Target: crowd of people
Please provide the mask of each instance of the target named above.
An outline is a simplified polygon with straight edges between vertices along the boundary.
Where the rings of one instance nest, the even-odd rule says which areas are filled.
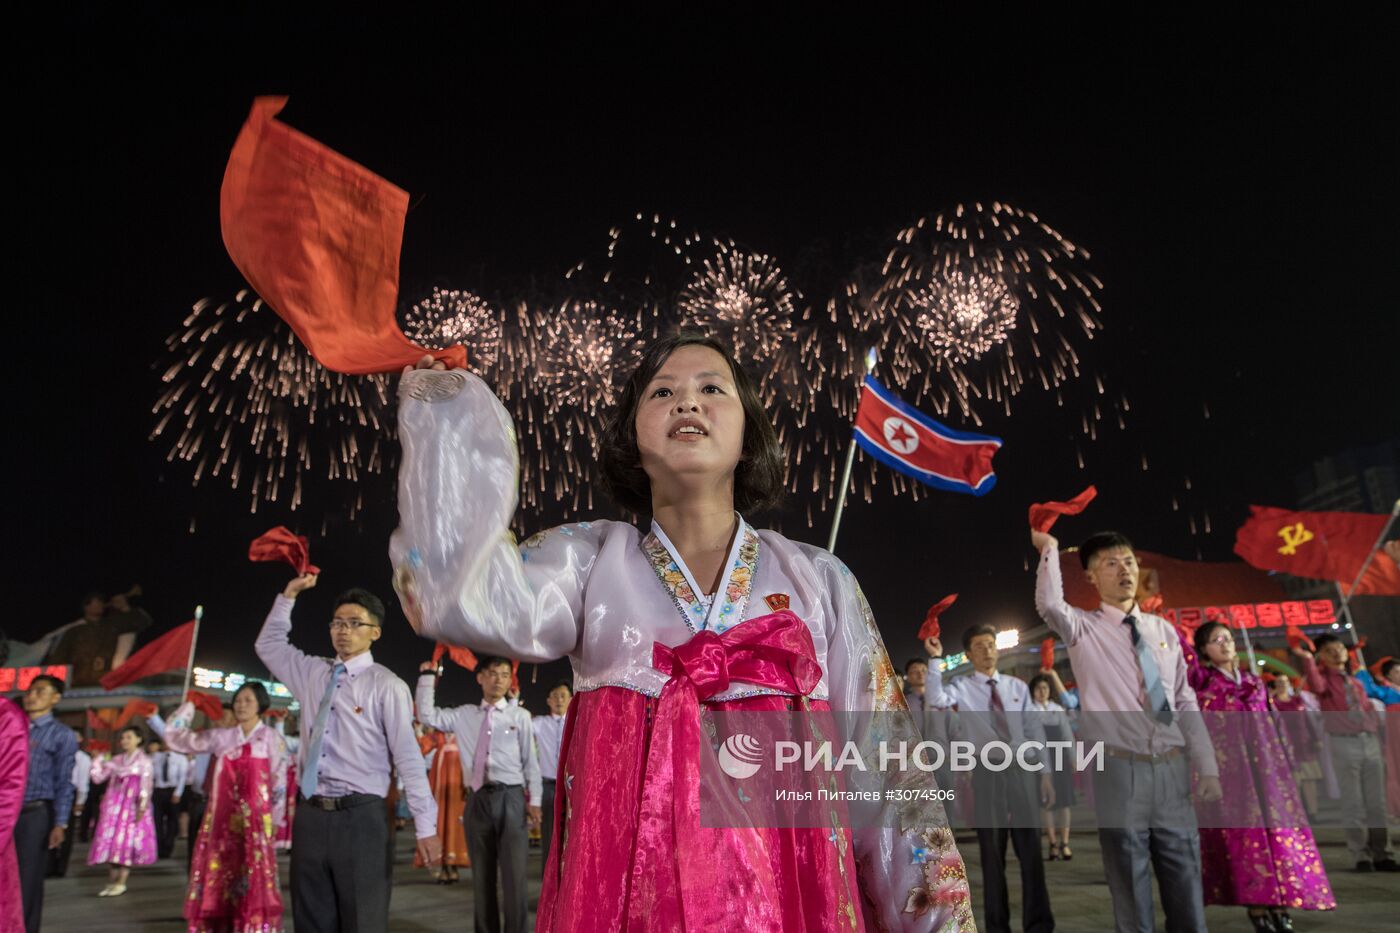
[[[518,544],[508,531],[515,500],[515,440],[501,405],[477,377],[427,361],[405,372],[401,387],[400,526],[391,543],[395,590],[418,634],[483,653],[475,674],[481,701],[448,709],[436,705],[440,663],[424,661],[414,690],[373,656],[388,613],[374,592],[352,587],[333,599],[328,657],[301,652],[290,641],[297,598],[319,582],[316,573],[296,575],[276,597],[254,645],[259,658],[300,704],[299,736],[270,720],[267,689],[248,681],[205,729],[188,702],[168,715],[121,728],[117,749],[82,760],[79,736],[52,715],[67,685],[51,675],[36,676],[18,705],[0,703],[0,839],[1,929],[40,929],[45,867],[61,857],[75,822],[96,810],[87,862],[109,869],[100,897],[122,897],[135,869],[171,855],[184,817],[190,875],[183,911],[190,930],[280,930],[288,908],[302,933],[387,929],[397,797],[415,836],[415,861],[448,885],[470,870],[476,930],[524,930],[528,918],[526,859],[531,829],[539,828],[544,872],[535,929],[783,930],[814,929],[1010,930],[1007,843],[1019,859],[1023,930],[1054,930],[1050,861],[1072,860],[1069,811],[1081,792],[1090,794],[1118,931],[1154,929],[1153,874],[1170,931],[1205,930],[1205,904],[1239,905],[1258,930],[1293,930],[1293,912],[1337,906],[1309,826],[1328,765],[1357,871],[1397,872],[1386,829],[1386,761],[1372,698],[1400,689],[1400,664],[1381,669],[1382,683],[1353,674],[1345,646],[1327,635],[1299,653],[1302,681],[1267,684],[1240,663],[1230,629],[1211,623],[1187,633],[1139,606],[1136,553],[1123,534],[1095,534],[1077,552],[1102,602],[1091,612],[1065,602],[1058,541],[1037,530],[1036,610],[1067,648],[1073,689],[1050,667],[1027,683],[999,670],[996,631],[975,625],[962,636],[972,673],[945,677],[939,637],[898,678],[863,592],[846,566],[828,552],[749,525],[742,515],[771,505],[782,490],[783,465],[773,426],[748,378],[720,343],[685,335],[653,344],[626,384],[605,435],[601,469],[619,506],[653,518],[648,528],[606,520],[565,525]],[[770,826],[734,810],[723,828],[701,822],[699,759],[710,753],[700,711],[885,713],[895,734],[1046,749],[1073,736],[1101,741],[1105,756],[1086,784],[1073,768],[1033,753],[1029,768],[973,768],[961,817],[975,829],[981,867],[981,916],[941,804],[886,805],[890,819],[853,827],[833,807],[830,826]],[[511,694],[513,665],[568,657],[575,677],[549,691],[549,713],[531,717]],[[122,614],[100,632],[117,657],[139,630]],[[283,902],[278,852],[289,848],[290,905]],[[1275,728],[1274,710],[1315,711]],[[109,614],[93,601],[83,625],[99,625]],[[78,627],[48,639],[59,647]],[[939,784],[957,786],[945,765]]]

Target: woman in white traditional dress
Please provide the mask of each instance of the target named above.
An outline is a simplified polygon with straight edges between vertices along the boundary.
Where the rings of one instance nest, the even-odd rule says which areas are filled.
[[[949,930],[974,930],[964,866],[937,803],[889,810],[883,826],[852,828],[834,814],[832,824],[804,829],[727,822],[725,829],[701,826],[698,785],[717,753],[699,728],[699,710],[885,712],[882,731],[918,739],[866,599],[846,565],[825,550],[752,527],[743,516],[774,504],[782,490],[784,466],[773,426],[748,378],[721,343],[685,334],[651,345],[626,384],[602,440],[601,469],[612,497],[626,511],[651,518],[643,530],[619,521],[580,522],[555,528],[518,545],[509,531],[518,493],[517,443],[508,414],[480,378],[427,360],[405,373],[400,389],[400,525],[390,544],[396,587],[411,624],[427,637],[531,663],[570,657],[577,687],[562,742],[553,839],[538,910],[538,930]]]

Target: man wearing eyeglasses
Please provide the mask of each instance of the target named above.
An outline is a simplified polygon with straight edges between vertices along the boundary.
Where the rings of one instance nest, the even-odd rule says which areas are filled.
[[[299,765],[301,799],[294,819],[291,882],[294,921],[298,931],[362,933],[387,930],[392,863],[385,799],[391,782],[390,761],[400,773],[416,827],[418,853],[429,866],[440,861],[441,844],[436,834],[437,812],[412,726],[412,703],[408,686],[385,667],[374,663],[370,648],[382,635],[384,604],[368,590],[351,589],[337,597],[329,627],[336,658],[317,658],[301,652],[289,642],[292,609],[297,595],[317,584],[315,574],[295,577],[276,600],[256,641],[256,651],[275,678],[286,684],[303,708]]]

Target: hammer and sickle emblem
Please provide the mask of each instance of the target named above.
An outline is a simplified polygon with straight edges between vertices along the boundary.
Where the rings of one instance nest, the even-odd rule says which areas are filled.
[[[1296,554],[1299,546],[1314,539],[1314,534],[1306,528],[1301,521],[1293,525],[1284,526],[1277,532],[1278,536],[1283,539],[1284,545],[1277,550],[1281,555],[1290,556]]]

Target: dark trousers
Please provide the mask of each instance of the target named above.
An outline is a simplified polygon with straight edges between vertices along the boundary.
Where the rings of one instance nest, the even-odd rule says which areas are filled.
[[[1022,911],[1021,928],[1028,933],[1050,933],[1055,926],[1047,888],[1039,842],[1039,810],[1035,775],[1018,769],[1014,767],[998,772],[979,768],[973,774],[974,806],[983,882],[985,929],[991,933],[1007,933],[1011,930],[1006,864],[1007,843],[1009,839],[1020,865]]]
[[[207,800],[204,794],[195,792],[187,788],[182,799],[182,805],[188,814],[187,859],[187,873],[191,870],[193,853],[195,849],[198,836],[205,814]]]
[[[552,779],[543,779],[541,810],[542,808],[541,838],[542,870],[546,869],[553,835],[556,781]]]
[[[1104,759],[1104,769],[1094,773],[1095,804],[1104,867],[1112,899],[1117,933],[1152,933],[1154,926],[1152,876],[1155,869],[1169,933],[1194,933],[1207,929],[1204,908],[1199,836],[1190,790],[1186,756],[1178,755],[1172,759],[1155,762],[1135,761],[1109,756]]]
[[[293,827],[293,845],[291,857],[291,888],[294,922],[298,933],[379,933],[387,930],[392,867],[389,851],[389,830],[383,797],[360,794],[339,799],[347,808],[328,811],[303,798],[297,804]]]
[[[18,867],[25,926],[27,933],[38,933],[41,924],[45,876],[48,865],[47,845],[53,822],[52,805],[50,801],[41,801],[39,805],[29,804],[22,809],[13,831],[13,838]]]
[[[65,877],[68,869],[76,831],[75,826],[76,820],[70,820],[70,825],[59,848],[48,850],[49,859],[47,873],[48,877]]]
[[[155,830],[158,859],[170,858],[178,832],[179,804],[173,800],[175,788],[153,788],[151,804]]]
[[[471,861],[476,933],[525,933],[528,912],[526,878],[528,839],[525,818],[525,800],[523,787],[489,784],[471,794],[466,817],[469,856]],[[498,901],[496,881],[499,869],[502,895]],[[500,912],[503,905],[505,914],[505,927],[501,927]]]
[[[100,784],[96,783],[91,784],[88,800],[85,805],[81,820],[75,823],[79,828],[81,841],[89,843],[100,815],[102,799],[110,782],[104,782]]]

